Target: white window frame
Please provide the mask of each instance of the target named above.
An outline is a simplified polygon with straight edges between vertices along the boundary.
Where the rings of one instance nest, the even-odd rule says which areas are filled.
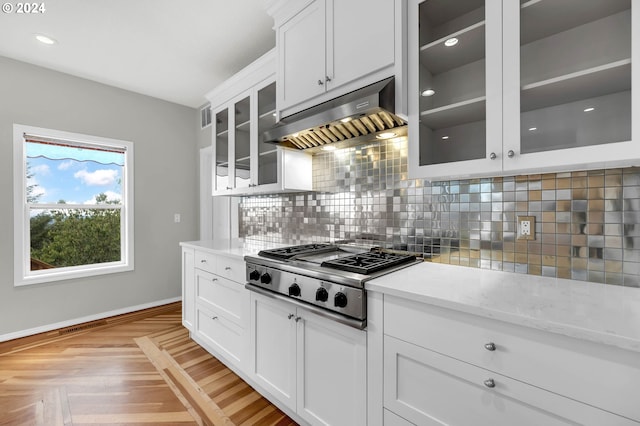
[[[14,182],[14,286],[20,286],[129,271],[134,270],[134,229],[133,166],[134,162],[133,149],[133,143],[126,141],[17,124],[13,124]],[[117,262],[83,265],[31,271],[30,260],[30,213],[26,198],[27,194],[26,159],[24,134],[35,135],[55,139],[125,149],[122,182],[121,232],[121,260]],[[82,206],[89,209],[94,206]]]

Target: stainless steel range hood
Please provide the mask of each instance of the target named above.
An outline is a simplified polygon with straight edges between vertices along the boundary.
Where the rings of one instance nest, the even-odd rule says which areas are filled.
[[[264,141],[292,148],[315,152],[329,145],[342,148],[348,146],[369,142],[377,138],[386,138],[406,135],[406,123],[399,117],[394,114],[395,106],[395,87],[393,78],[389,78],[373,84],[282,119],[277,125],[264,133]]]

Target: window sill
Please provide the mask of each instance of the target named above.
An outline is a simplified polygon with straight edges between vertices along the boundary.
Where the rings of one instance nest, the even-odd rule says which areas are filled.
[[[33,274],[26,277],[15,277],[14,287],[26,286],[36,284],[42,284],[59,281],[103,275],[125,272],[134,270],[133,264],[130,265],[119,263],[111,264],[98,265],[90,267],[80,267],[62,268],[55,270],[46,270],[46,272]]]

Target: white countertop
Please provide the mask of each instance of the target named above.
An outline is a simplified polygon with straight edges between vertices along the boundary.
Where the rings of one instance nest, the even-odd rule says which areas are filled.
[[[284,245],[259,241],[236,239],[231,240],[225,239],[218,239],[216,240],[206,240],[196,241],[180,242],[180,246],[184,247],[188,247],[220,255],[224,255],[243,259],[245,255],[254,255],[264,249],[269,249],[282,246]]]
[[[544,277],[424,262],[378,278],[365,283],[367,290],[410,299],[442,307],[548,331],[640,352],[640,289],[564,279]]]

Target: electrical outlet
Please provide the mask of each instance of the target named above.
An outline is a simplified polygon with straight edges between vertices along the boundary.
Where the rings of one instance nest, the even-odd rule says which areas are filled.
[[[517,240],[535,240],[535,216],[517,216],[518,223],[517,224]]]

